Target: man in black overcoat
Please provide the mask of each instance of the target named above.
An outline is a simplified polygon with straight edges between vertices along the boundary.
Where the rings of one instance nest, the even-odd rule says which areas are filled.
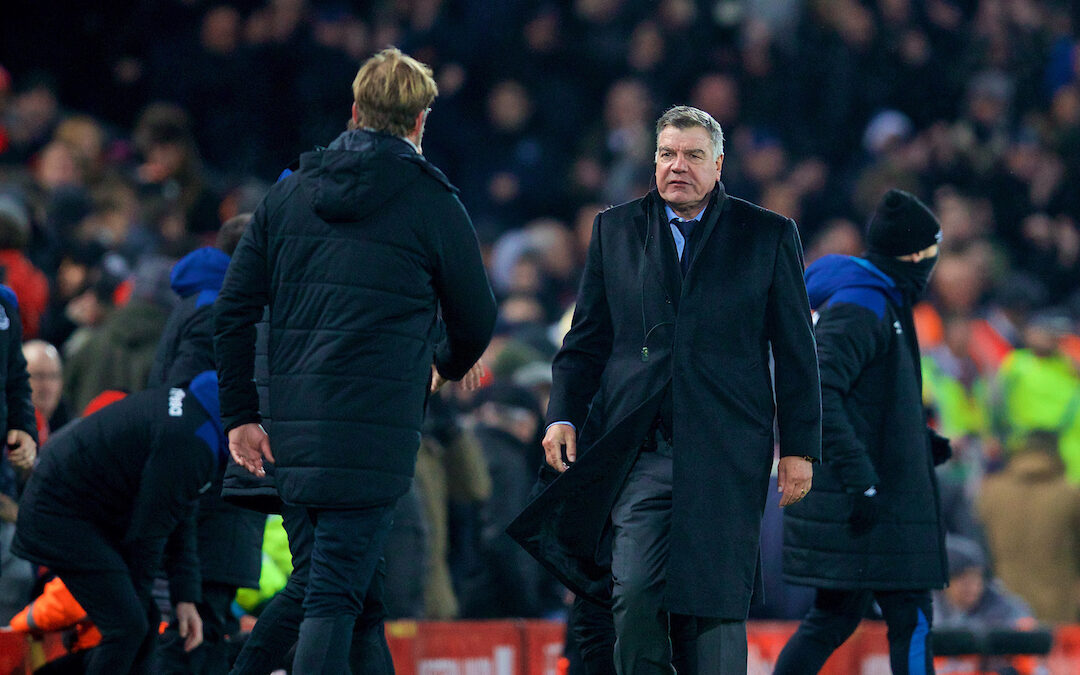
[[[753,592],[759,587],[759,532],[774,456],[774,417],[778,424],[780,448],[779,481],[785,507],[810,490],[813,463],[820,455],[820,408],[817,364],[798,233],[793,221],[727,194],[719,180],[723,157],[722,131],[711,115],[683,105],[668,111],[657,121],[656,188],[643,198],[602,211],[596,218],[572,327],[555,359],[544,446],[548,465],[563,473],[511,525],[509,532],[576,593],[613,607],[616,637],[615,668],[622,675],[672,672],[669,632],[691,623],[696,631],[698,672],[746,673],[745,621]]]
[[[879,202],[867,228],[868,253],[864,257],[824,256],[805,271],[811,304],[818,313],[817,332],[823,411],[822,463],[815,477],[815,489],[809,498],[784,513],[783,569],[786,582],[815,587],[815,603],[777,660],[776,674],[818,673],[830,654],[852,634],[875,600],[887,624],[892,673],[918,675],[933,672],[931,631],[931,589],[943,587],[948,579],[940,501],[934,467],[950,456],[948,441],[928,430],[923,404],[920,355],[911,308],[924,291],[937,258],[941,229],[936,217],[915,195],[892,189]]]
[[[394,504],[411,486],[429,386],[463,378],[484,351],[493,330],[496,308],[471,222],[452,185],[420,152],[424,123],[438,90],[428,67],[394,49],[386,49],[363,63],[354,82],[351,127],[323,150],[303,154],[297,170],[273,186],[257,210],[232,259],[216,305],[215,351],[221,380],[222,413],[233,459],[256,475],[264,475],[263,461],[275,463],[276,490],[287,505],[305,509],[314,535],[293,673],[346,673],[353,632],[389,532]],[[254,375],[256,326],[266,305],[269,309],[269,413],[273,420],[272,441],[262,429]],[[388,655],[379,621],[370,628]]]

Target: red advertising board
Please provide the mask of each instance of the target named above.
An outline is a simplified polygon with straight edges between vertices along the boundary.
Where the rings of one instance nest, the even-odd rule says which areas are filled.
[[[510,620],[439,622],[396,621],[387,624],[387,636],[397,675],[565,675],[561,665],[565,628],[561,622]],[[886,675],[890,672],[886,628],[882,622],[863,622],[852,636],[834,653],[821,672],[825,675]],[[51,633],[34,640],[25,635],[0,632],[0,675],[22,675],[31,673],[32,668],[63,653],[60,633]],[[1052,651],[1047,657],[1018,657],[1011,661],[1021,675],[1080,675],[1080,625],[1056,627]],[[770,675],[777,657],[797,626],[796,622],[749,622],[748,627],[748,675]],[[936,670],[944,675],[981,675],[978,660],[968,657],[935,658]]]

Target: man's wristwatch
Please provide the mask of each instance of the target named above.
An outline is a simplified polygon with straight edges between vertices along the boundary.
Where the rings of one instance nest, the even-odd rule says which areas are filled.
[[[801,458],[811,463],[812,464],[817,463],[817,458],[810,456],[802,456]]]

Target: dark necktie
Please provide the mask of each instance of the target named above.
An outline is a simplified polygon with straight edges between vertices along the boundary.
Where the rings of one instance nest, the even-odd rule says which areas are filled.
[[[671,223],[675,225],[682,235],[684,242],[682,254],[680,260],[681,271],[684,277],[688,269],[691,258],[691,236],[698,222],[697,220],[691,220],[687,221],[676,219],[672,219]]]

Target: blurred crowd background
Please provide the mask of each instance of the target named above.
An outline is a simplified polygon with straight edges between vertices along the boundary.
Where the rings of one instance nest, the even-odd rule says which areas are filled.
[[[476,226],[501,311],[495,338],[486,359],[488,385],[474,397],[452,389],[433,401],[417,471],[417,518],[401,518],[387,557],[398,570],[394,614],[421,617],[559,616],[566,601],[559,589],[501,531],[526,500],[537,467],[551,358],[565,332],[595,213],[650,189],[656,117],[669,106],[686,103],[708,111],[721,123],[727,139],[723,178],[727,191],[797,220],[809,262],[828,253],[860,254],[864,224],[879,196],[894,186],[923,197],[943,222],[944,242],[928,300],[918,310],[926,405],[940,431],[953,439],[955,458],[939,470],[950,531],[979,543],[993,572],[1045,622],[1080,620],[1080,337],[1080,5],[1062,0],[379,0],[359,3],[319,0],[128,0],[93,4],[59,0],[10,0],[0,24],[0,272],[19,297],[25,340],[40,339],[59,350],[30,363],[45,452],[48,434],[105,389],[140,390],[175,295],[167,275],[178,257],[212,241],[222,221],[255,208],[268,186],[300,153],[328,143],[346,127],[355,69],[373,51],[392,44],[433,66],[439,87],[422,148],[458,187]],[[807,600],[797,590],[776,587],[756,615],[797,619]],[[774,508],[763,551],[768,583],[778,584],[779,517]],[[0,474],[1,516],[12,520],[18,493],[8,471]],[[273,588],[272,582],[247,602],[251,613]],[[266,574],[274,577],[269,535]]]

